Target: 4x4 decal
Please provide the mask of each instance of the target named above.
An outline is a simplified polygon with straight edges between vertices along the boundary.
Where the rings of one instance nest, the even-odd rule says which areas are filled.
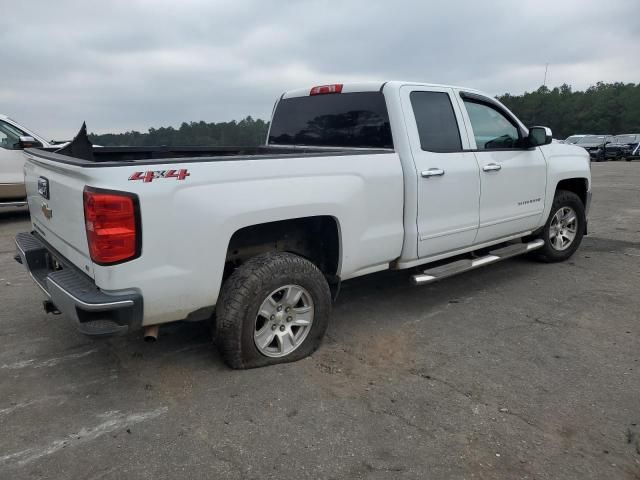
[[[183,169],[175,170],[163,170],[140,172],[135,172],[129,177],[129,181],[141,180],[146,183],[152,182],[154,179],[158,179],[175,178],[178,180],[185,180],[190,174],[187,169]]]

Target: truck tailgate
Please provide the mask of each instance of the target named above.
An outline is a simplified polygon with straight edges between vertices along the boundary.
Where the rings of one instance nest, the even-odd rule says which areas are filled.
[[[83,200],[83,192],[86,180],[81,168],[71,165],[53,162],[25,152],[27,159],[25,166],[25,182],[27,197],[33,228],[41,237],[47,243],[69,261],[93,278],[93,265],[90,258],[85,228]]]

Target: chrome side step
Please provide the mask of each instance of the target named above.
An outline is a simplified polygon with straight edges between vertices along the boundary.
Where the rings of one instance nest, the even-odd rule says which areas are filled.
[[[412,275],[412,282],[417,285],[421,285],[434,282],[454,275],[475,269],[485,265],[491,264],[541,248],[545,244],[541,238],[528,243],[512,244],[496,250],[491,251],[488,255],[474,259],[464,259],[452,262],[441,266],[426,270],[421,274]]]

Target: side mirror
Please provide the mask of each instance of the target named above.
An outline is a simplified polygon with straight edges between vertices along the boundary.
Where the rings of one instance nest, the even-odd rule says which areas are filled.
[[[19,139],[18,146],[20,149],[29,148],[39,148],[43,147],[43,144],[35,139],[31,136],[20,136]]]
[[[528,134],[529,145],[534,147],[539,146],[550,144],[552,141],[552,133],[551,129],[547,127],[538,126],[534,126],[529,128],[529,136]]]

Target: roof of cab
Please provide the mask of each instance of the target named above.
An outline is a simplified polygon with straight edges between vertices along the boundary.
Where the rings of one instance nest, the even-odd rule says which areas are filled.
[[[366,82],[357,82],[343,83],[341,93],[380,91],[383,89],[398,89],[403,86],[433,87],[442,88],[458,88],[470,92],[484,94],[477,90],[464,87],[448,85],[409,81],[368,81]],[[284,92],[281,99],[309,96],[311,90],[314,86],[301,88]]]

